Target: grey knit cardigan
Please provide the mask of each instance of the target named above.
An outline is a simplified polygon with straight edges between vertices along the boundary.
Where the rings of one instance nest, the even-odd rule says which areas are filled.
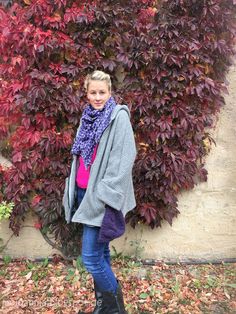
[[[132,170],[136,155],[136,148],[133,131],[130,121],[130,111],[126,105],[116,105],[112,113],[110,123],[104,132],[100,140],[97,150],[96,157],[90,169],[90,176],[86,192],[82,201],[73,216],[71,213],[74,206],[77,192],[76,179],[76,174],[79,163],[79,159],[77,155],[73,155],[70,174],[65,183],[65,189],[63,199],[63,204],[65,211],[65,218],[67,223],[76,222],[96,226],[101,226],[102,221],[105,211],[106,204],[117,210],[121,210],[124,216],[136,206],[132,177]]]

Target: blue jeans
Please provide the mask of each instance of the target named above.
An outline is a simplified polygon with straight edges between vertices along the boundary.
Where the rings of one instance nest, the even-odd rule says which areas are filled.
[[[97,239],[99,234],[100,227],[94,226],[90,226],[85,224],[83,225],[82,248],[82,260],[84,265],[87,270],[91,274],[96,285],[97,291],[108,291],[116,293],[117,287],[117,281],[115,276],[111,268],[110,259],[110,254],[109,243],[98,243]],[[78,188],[78,203],[80,203],[85,195],[86,189]]]

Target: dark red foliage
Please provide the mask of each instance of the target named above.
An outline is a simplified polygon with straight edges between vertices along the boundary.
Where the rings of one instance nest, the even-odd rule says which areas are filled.
[[[3,173],[4,171],[2,166],[0,164],[0,187],[4,186],[3,185]],[[1,188],[0,191],[0,204],[3,200],[3,192]]]
[[[118,1],[85,1],[59,0],[53,1],[9,1],[0,7],[0,137],[3,154],[10,159],[13,166],[4,172],[2,191],[6,200],[16,203],[9,225],[18,235],[21,219],[31,207],[38,215],[43,228],[47,227],[70,251],[79,236],[79,226],[65,224],[61,201],[65,178],[68,174],[71,160],[70,149],[82,109],[86,101],[83,89],[83,82],[85,75],[95,69],[105,70],[112,75],[114,90],[117,100],[128,105],[132,112],[132,121],[136,138],[138,153],[134,169],[134,176],[137,208],[126,217],[133,227],[139,222],[146,223],[153,228],[161,225],[162,220],[166,220],[171,224],[174,217],[178,215],[177,200],[178,192],[184,189],[192,189],[199,180],[206,180],[207,172],[204,167],[205,157],[209,149],[208,145],[212,140],[208,130],[214,126],[216,115],[224,104],[222,93],[226,91],[225,77],[234,53],[235,35],[235,18],[236,6],[234,0],[208,0]]]

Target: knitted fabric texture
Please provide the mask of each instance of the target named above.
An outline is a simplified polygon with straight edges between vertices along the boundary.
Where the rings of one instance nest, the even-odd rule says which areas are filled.
[[[118,211],[114,209],[108,205],[106,205],[105,210],[105,212],[101,227],[99,233],[98,242],[101,243],[107,243],[123,235],[125,231],[125,220],[122,211]]]
[[[91,165],[93,152],[96,145],[99,141],[104,131],[110,123],[111,114],[113,110],[116,105],[116,103],[113,97],[110,97],[106,103],[102,110],[94,109],[90,104],[84,109],[81,120],[82,122],[81,127],[75,139],[71,152],[72,154],[81,155],[83,159],[86,170]]]

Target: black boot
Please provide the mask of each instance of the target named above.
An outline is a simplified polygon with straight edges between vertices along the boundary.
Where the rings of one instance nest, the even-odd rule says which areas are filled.
[[[107,291],[103,292],[101,292],[96,289],[96,285],[95,284],[95,289],[96,305],[93,312],[88,313],[80,312],[77,314],[127,314],[124,304],[123,295],[119,282],[117,281],[118,283],[117,290],[116,294]]]
[[[116,292],[117,296],[118,302],[120,308],[120,312],[119,313],[123,314],[127,314],[127,313],[125,309],[123,295],[120,283],[117,281],[118,282],[117,293]]]
[[[103,313],[99,310],[102,308],[103,299],[103,296],[101,292],[97,290],[96,285],[95,283],[94,288],[95,286],[95,291],[96,305],[93,312],[91,313],[94,314],[100,314]]]
[[[123,296],[120,284],[118,281],[118,285],[116,294],[107,291],[103,292],[99,292],[95,290],[97,294],[96,298],[97,298],[96,306],[94,312],[91,314],[126,314],[124,303]]]

